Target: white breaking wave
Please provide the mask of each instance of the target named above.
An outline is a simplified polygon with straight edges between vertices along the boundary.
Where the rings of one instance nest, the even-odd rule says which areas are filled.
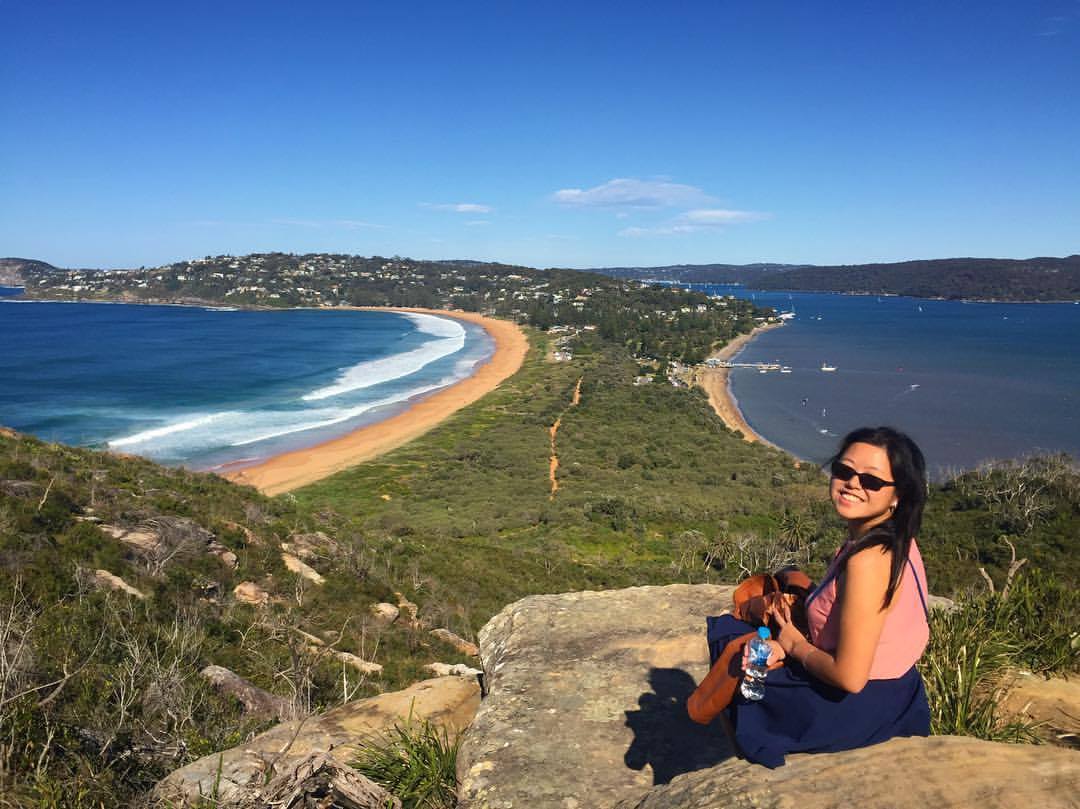
[[[230,445],[234,447],[243,446],[304,431],[332,426],[358,417],[364,413],[374,409],[400,403],[415,397],[438,389],[457,381],[457,377],[445,377],[438,382],[406,391],[399,394],[352,408],[343,409],[335,412],[330,416],[317,421],[304,421],[240,440],[233,441]],[[302,412],[305,417],[328,412],[324,410]]]
[[[202,416],[193,419],[143,431],[133,435],[108,441],[108,447],[122,447],[149,442],[163,437],[204,427],[230,417],[243,416],[243,413],[226,411]]]
[[[312,391],[302,397],[306,401],[315,401],[329,398],[383,383],[415,373],[430,363],[458,352],[464,348],[467,334],[465,328],[455,320],[423,314],[407,313],[408,317],[416,323],[419,331],[438,337],[415,349],[388,357],[361,363],[344,370],[332,384]]]

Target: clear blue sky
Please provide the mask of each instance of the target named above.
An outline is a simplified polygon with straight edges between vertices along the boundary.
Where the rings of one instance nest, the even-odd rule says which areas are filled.
[[[1080,0],[852,2],[466,2],[67,2],[0,0],[0,255],[40,258],[62,266],[147,266],[209,254],[282,250],[498,260],[543,267],[761,261],[839,263],[958,256],[1023,257],[1080,253]]]

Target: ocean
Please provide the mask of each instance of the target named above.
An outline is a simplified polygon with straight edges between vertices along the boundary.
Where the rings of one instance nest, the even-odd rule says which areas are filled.
[[[0,301],[0,424],[49,440],[142,455],[164,463],[204,470],[251,463],[292,449],[325,441],[402,411],[412,400],[465,378],[494,351],[494,344],[481,327],[455,319],[424,314],[330,310],[262,311],[151,305],[27,302],[13,299],[9,288]]]
[[[820,462],[832,455],[840,436],[861,425],[890,424],[906,431],[919,443],[935,478],[994,459],[1021,457],[1032,453],[1067,452],[1080,459],[1080,305],[988,303],[831,294],[764,292],[729,286],[694,285],[711,294],[732,294],[796,315],[784,327],[759,334],[737,357],[737,363],[778,362],[791,368],[791,373],[740,368],[731,371],[731,389],[747,421],[759,434],[800,458]],[[837,368],[823,373],[823,363]]]

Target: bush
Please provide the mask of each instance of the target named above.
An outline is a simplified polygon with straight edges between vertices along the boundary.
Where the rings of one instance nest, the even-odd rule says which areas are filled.
[[[355,766],[362,774],[384,787],[403,802],[403,809],[451,809],[457,805],[456,761],[460,740],[456,737],[452,742],[445,731],[425,721],[417,724],[396,725],[385,737],[372,739],[361,747]]]

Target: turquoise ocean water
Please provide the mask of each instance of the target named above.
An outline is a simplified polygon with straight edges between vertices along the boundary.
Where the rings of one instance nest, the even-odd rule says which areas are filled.
[[[730,286],[694,286],[714,294],[735,294],[796,315],[785,327],[760,334],[739,356],[736,362],[779,362],[793,369],[787,374],[736,368],[731,375],[731,389],[751,426],[767,439],[802,458],[820,462],[829,456],[844,432],[865,424],[891,424],[909,432],[926,452],[929,467],[938,477],[951,469],[971,467],[984,460],[1022,456],[1034,452],[1067,452],[1080,459],[1080,304],[1006,304],[809,293],[759,292]],[[834,373],[819,370],[824,363],[836,367]]]
[[[7,291],[0,304],[0,423],[46,439],[143,455],[162,462],[204,470],[235,462],[249,462],[332,438],[401,411],[413,400],[468,376],[493,351],[493,343],[481,328],[454,319],[427,315],[326,310],[252,311],[170,306],[19,302]]]

